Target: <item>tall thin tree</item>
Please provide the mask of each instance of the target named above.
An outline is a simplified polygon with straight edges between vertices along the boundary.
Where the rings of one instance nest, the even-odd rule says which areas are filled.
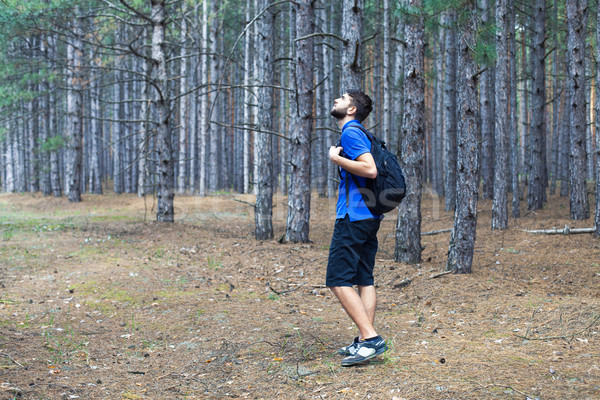
[[[454,211],[456,203],[456,165],[457,151],[456,146],[457,124],[457,107],[456,86],[457,72],[456,19],[456,11],[452,8],[444,12],[443,16],[442,25],[446,30],[444,52],[445,63],[443,121],[444,127],[444,148],[445,152],[444,165],[445,207],[445,211]]]
[[[496,0],[496,38],[495,42],[497,55],[496,64],[495,91],[495,152],[494,183],[492,215],[492,229],[506,229],[508,225],[508,208],[507,201],[508,163],[509,147],[508,143],[510,122],[507,118],[510,114],[509,92],[510,86],[509,31],[510,27],[509,20],[508,0]]]
[[[395,256],[395,261],[410,263],[420,263],[422,250],[421,241],[421,208],[424,148],[423,149],[424,130],[425,87],[424,70],[424,18],[419,12],[415,12],[408,16],[405,27],[405,34],[406,48],[404,70],[404,113],[402,129],[401,164],[407,180],[406,196],[399,207],[396,233]],[[422,0],[407,0],[405,4],[415,11],[422,6]]]
[[[296,109],[291,109],[294,119],[290,150],[291,174],[286,233],[286,241],[293,242],[307,242],[309,238],[309,227],[311,196],[310,167],[311,163],[310,156],[311,140],[313,132],[313,107],[314,99],[313,90],[314,86],[313,57],[314,51],[313,40],[311,36],[314,32],[314,0],[298,0],[296,4],[296,25],[295,78],[297,95]]]
[[[478,25],[478,17],[475,12],[475,5],[472,0],[465,4],[463,15],[466,20],[462,21],[458,47],[458,77],[457,81],[458,103],[458,129],[457,144],[458,148],[457,171],[457,198],[454,222],[451,235],[448,253],[447,269],[456,273],[471,273],[476,235],[477,217],[479,162],[478,106],[477,97],[477,67],[472,50],[475,46],[475,35]]]
[[[83,49],[81,17],[79,7],[75,8],[75,16],[72,21],[72,37],[68,40],[67,50],[69,86],[67,94],[67,137],[66,186],[68,190],[69,201],[74,202],[81,202],[81,177],[83,157],[83,134],[82,77]]]
[[[569,56],[569,77],[571,101],[569,105],[571,109],[570,128],[570,214],[572,219],[581,220],[589,218],[590,212],[587,196],[586,177],[586,123],[585,68],[586,30],[588,11],[588,2],[584,0],[569,0],[567,4],[567,14],[568,38],[567,45]]]
[[[258,67],[257,71],[259,87],[258,92],[258,109],[257,152],[258,174],[256,178],[257,188],[257,194],[255,208],[255,239],[260,240],[272,239],[273,235],[272,213],[273,199],[273,162],[272,143],[273,117],[273,109],[274,105],[272,84],[274,77],[274,31],[275,15],[272,7],[268,7],[270,0],[259,0],[258,9],[264,11],[257,23],[257,37]]]
[[[532,76],[532,104],[530,138],[530,174],[528,190],[528,210],[542,209],[545,198],[545,190],[547,183],[545,178],[546,162],[545,146],[546,130],[546,95],[545,62],[546,58],[545,43],[546,39],[545,20],[546,9],[545,0],[536,0],[535,4],[533,8],[534,14],[534,25],[533,46],[532,63],[533,67]]]

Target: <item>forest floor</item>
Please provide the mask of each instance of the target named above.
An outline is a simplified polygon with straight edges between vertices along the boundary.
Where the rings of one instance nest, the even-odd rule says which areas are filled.
[[[342,368],[336,351],[356,336],[352,323],[323,284],[328,248],[333,226],[334,201],[313,197],[310,244],[282,244],[277,241],[285,232],[285,198],[275,198],[275,240],[257,241],[253,238],[252,196],[224,195],[203,198],[177,195],[175,224],[155,224],[151,198],[142,199],[132,195],[86,195],[80,204],[38,195],[1,194],[0,199],[0,399],[393,399],[600,399],[600,241],[589,234],[563,235],[534,235],[523,230],[591,226],[594,221],[570,222],[568,199],[551,197],[544,210],[526,212],[503,233],[490,230],[491,201],[481,200],[473,274],[432,276],[444,271],[450,233],[422,236],[423,262],[415,266],[393,262],[395,215],[388,215],[382,224],[376,274],[379,299],[377,327],[391,349],[383,355],[359,367]],[[451,228],[454,215],[443,211],[443,202],[427,193],[423,200],[422,232]]]

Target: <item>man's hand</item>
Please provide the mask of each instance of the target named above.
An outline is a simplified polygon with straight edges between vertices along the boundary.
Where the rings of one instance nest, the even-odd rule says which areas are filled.
[[[341,158],[340,154],[343,149],[342,147],[332,146],[331,146],[329,150],[329,157],[330,161],[331,161],[337,165],[338,164],[338,160]]]

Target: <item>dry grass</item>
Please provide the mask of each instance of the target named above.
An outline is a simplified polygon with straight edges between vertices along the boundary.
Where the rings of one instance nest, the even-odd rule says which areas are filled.
[[[429,279],[444,269],[449,233],[423,237],[423,264],[405,265],[392,262],[395,218],[390,215],[382,225],[376,275],[379,296],[378,328],[392,349],[376,361],[356,368],[341,369],[335,350],[355,336],[352,324],[322,284],[332,225],[333,202],[313,197],[311,244],[280,244],[276,240],[257,242],[253,238],[252,196],[226,195],[204,198],[177,196],[177,222],[168,226],[153,223],[152,199],[125,195],[85,196],[81,204],[42,196],[0,194],[0,399],[161,399],[211,399],[232,397],[258,399],[600,399],[600,346],[599,342],[600,242],[590,235],[548,236],[526,234],[521,230],[588,226],[592,221],[574,223],[568,220],[568,200],[554,197],[543,211],[526,213],[505,232],[490,232],[491,202],[481,201],[474,270],[469,276],[446,275]],[[451,227],[452,217],[434,197],[424,196],[423,232]],[[276,238],[284,234],[286,206],[284,198],[276,198],[275,218]]]

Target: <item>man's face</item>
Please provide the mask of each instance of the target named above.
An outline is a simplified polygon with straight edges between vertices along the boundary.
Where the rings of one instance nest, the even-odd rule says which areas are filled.
[[[344,94],[343,96],[335,100],[333,107],[331,111],[331,115],[335,118],[339,120],[345,118],[347,114],[348,108],[352,107],[350,95],[349,97],[348,94]]]

